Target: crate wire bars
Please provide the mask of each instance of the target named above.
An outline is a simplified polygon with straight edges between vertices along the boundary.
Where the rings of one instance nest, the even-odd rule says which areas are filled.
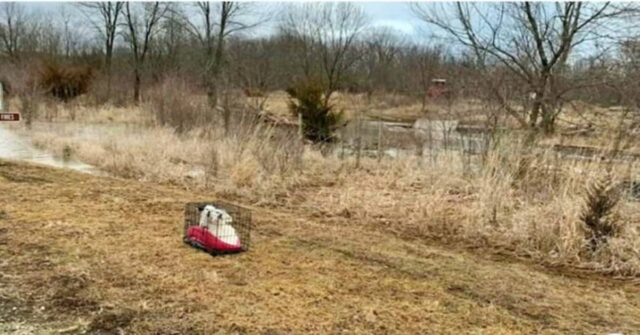
[[[249,250],[250,244],[250,234],[252,222],[251,217],[251,211],[247,208],[220,201],[210,201],[208,202],[191,202],[186,204],[184,216],[185,217],[184,226],[183,241],[188,244],[196,248],[201,249],[213,255],[218,255],[242,252]],[[233,250],[225,250],[225,248],[219,248],[215,246],[205,245],[198,240],[193,238],[193,235],[190,236],[190,228],[199,226],[202,212],[208,204],[225,211],[231,216],[232,220],[230,224],[233,228],[230,233],[228,228],[221,231],[211,231],[212,236],[216,236],[218,240],[226,240],[236,237],[220,235],[222,234],[233,234],[233,230],[239,241],[240,247]]]

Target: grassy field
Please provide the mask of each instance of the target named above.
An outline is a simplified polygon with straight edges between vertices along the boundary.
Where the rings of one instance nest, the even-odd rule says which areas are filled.
[[[361,157],[359,164],[353,155],[340,158],[340,153],[325,155],[318,148],[302,144],[294,133],[281,133],[269,127],[237,127],[226,135],[223,129],[215,127],[178,133],[168,127],[115,124],[99,125],[78,122],[36,122],[32,128],[19,130],[35,144],[62,157],[66,155],[93,165],[115,176],[142,181],[169,184],[192,190],[206,191],[221,197],[238,200],[262,207],[285,208],[321,218],[338,216],[351,219],[359,225],[409,239],[427,238],[464,243],[474,248],[481,247],[491,252],[499,250],[534,259],[548,265],[585,269],[617,276],[637,277],[640,272],[640,210],[635,199],[624,196],[610,214],[616,226],[616,234],[596,252],[589,250],[587,239],[589,232],[581,218],[585,211],[587,189],[607,175],[614,186],[637,179],[639,171],[637,161],[622,161],[610,164],[605,160],[580,160],[563,158],[547,147],[532,147],[516,136],[499,137],[485,155],[471,155],[459,150],[425,152],[421,157],[411,151],[398,158]]]
[[[98,177],[50,168],[1,161],[0,172],[0,333],[33,334],[92,333],[197,334],[286,334],[290,333],[397,334],[563,334],[570,333],[591,334],[617,332],[632,334],[640,328],[640,289],[636,283],[573,271],[558,271],[509,256],[472,251],[419,239],[405,239],[344,216],[318,216],[303,210],[253,207],[254,229],[252,250],[244,254],[215,258],[184,245],[181,240],[183,206],[186,201],[210,199],[211,194],[174,187],[109,177]]]
[[[409,147],[397,156],[344,154],[344,141],[329,149],[303,143],[291,127],[282,128],[251,119],[250,101],[235,107],[230,127],[223,127],[218,115],[207,109],[203,98],[159,93],[140,106],[96,105],[80,100],[65,104],[46,100],[34,105],[32,126],[16,125],[11,129],[53,155],[89,163],[112,177],[100,177],[4,161],[0,167],[0,333],[129,333],[140,334],[437,333],[512,334],[623,332],[627,335],[640,328],[637,280],[640,274],[640,206],[625,193],[611,211],[598,216],[601,221],[614,223],[606,241],[593,250],[584,218],[589,212],[589,190],[603,180],[619,191],[639,178],[637,160],[606,160],[616,143],[623,151],[638,152],[633,135],[616,142],[618,113],[600,107],[584,120],[584,105],[566,112],[558,134],[592,123],[594,132],[548,136],[531,143],[516,129],[492,133],[491,146],[481,153],[418,146],[419,136],[405,129]],[[252,207],[256,225],[253,250],[241,255],[214,258],[181,244],[183,206],[186,202],[216,198]],[[374,95],[371,102],[359,95],[337,94],[334,102],[348,117],[408,121],[425,115],[419,102],[400,96]],[[426,106],[429,117],[475,123],[484,116],[474,112],[477,103],[463,100],[442,111],[442,106]],[[602,156],[598,159],[565,158],[551,148],[557,145],[588,145]],[[286,118],[286,96],[274,91],[264,105],[267,112]],[[185,121],[195,126],[177,131]]]

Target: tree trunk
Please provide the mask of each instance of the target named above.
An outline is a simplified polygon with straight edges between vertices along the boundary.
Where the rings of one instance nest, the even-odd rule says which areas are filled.
[[[542,107],[542,102],[539,93],[536,93],[536,97],[531,108],[530,114],[529,117],[529,127],[533,129],[537,127],[538,121]]]
[[[218,100],[217,79],[217,75],[215,75],[212,71],[206,81],[207,83],[207,95],[209,107],[213,109],[214,108],[218,105]]]
[[[209,78],[207,78],[207,88],[208,102],[210,107],[214,108],[218,106],[219,98],[218,82],[220,78],[221,71],[224,60],[224,37],[223,32],[221,27],[221,31],[218,36],[217,40],[216,47],[212,62],[210,66],[209,73]]]
[[[141,80],[141,79],[139,67],[137,64],[134,69],[134,101],[137,105],[140,101]]]
[[[529,128],[533,130],[542,130],[546,134],[550,134],[554,132],[555,128],[555,120],[556,116],[555,111],[552,104],[549,104],[548,100],[543,94],[545,93],[536,93],[536,97],[531,109],[529,117]]]
[[[208,103],[211,108],[217,107],[219,102],[219,96],[218,83],[220,76],[220,72],[221,62],[220,58],[222,57],[217,51],[211,66],[208,72],[208,77],[206,81],[207,85],[207,91]]]
[[[110,101],[111,93],[111,84],[112,80],[111,69],[111,54],[109,50],[106,55],[105,64],[106,68],[107,82],[107,94],[106,99]]]
[[[535,91],[535,96],[530,115],[530,128],[536,130],[543,130],[546,134],[553,132],[553,126],[555,119],[555,117],[550,105],[549,97],[553,95],[549,92],[550,86],[549,80],[551,75],[549,70],[543,70]]]
[[[555,123],[553,119],[543,119],[542,124],[541,122],[541,127],[544,133],[548,135],[551,134],[553,134],[555,130]]]
[[[542,118],[540,122],[540,127],[546,135],[547,134],[551,134],[554,132],[555,128],[555,117],[554,110],[549,108],[549,106],[543,106],[542,112]]]

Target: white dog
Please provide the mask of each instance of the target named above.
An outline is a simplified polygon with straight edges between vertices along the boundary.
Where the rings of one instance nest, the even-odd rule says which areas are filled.
[[[226,211],[217,208],[211,205],[206,205],[203,210],[202,209],[199,225],[206,228],[211,233],[225,243],[232,245],[239,245],[240,243],[237,233],[231,224],[233,220],[231,216]]]

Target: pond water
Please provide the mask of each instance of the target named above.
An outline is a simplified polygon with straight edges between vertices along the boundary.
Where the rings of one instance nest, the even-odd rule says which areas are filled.
[[[388,156],[395,157],[400,153],[405,151],[413,155],[420,149],[425,157],[429,151],[461,151],[467,154],[475,155],[481,153],[487,144],[486,134],[465,132],[458,129],[458,120],[432,120],[420,119],[413,123],[405,123],[365,120],[358,122],[352,122],[342,129],[340,135],[346,146],[352,149],[359,145],[363,150],[373,150],[382,149]]]
[[[71,169],[85,173],[96,174],[100,174],[99,170],[92,166],[78,161],[60,158],[42,150],[35,148],[28,139],[19,136],[8,127],[0,124],[0,159],[3,159],[28,162],[51,166],[55,167]]]

